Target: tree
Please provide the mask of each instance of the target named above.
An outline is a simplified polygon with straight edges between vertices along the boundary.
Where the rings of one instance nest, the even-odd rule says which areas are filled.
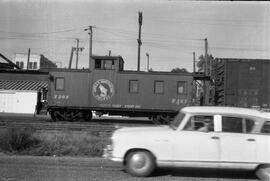
[[[171,72],[176,73],[188,73],[188,70],[185,68],[181,68],[175,67],[177,68],[173,68],[171,71]]]
[[[153,72],[155,71],[151,68],[147,71],[149,72]]]
[[[197,64],[198,70],[200,72],[204,71],[205,60],[205,56],[204,55],[200,55],[199,60]],[[212,62],[213,62],[214,58],[211,54],[209,56],[208,54],[208,65],[211,65],[209,63]]]

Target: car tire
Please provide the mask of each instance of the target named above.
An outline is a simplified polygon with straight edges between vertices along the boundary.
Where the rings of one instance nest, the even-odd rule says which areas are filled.
[[[143,177],[149,176],[154,170],[156,166],[155,163],[155,159],[153,155],[150,152],[146,151],[134,151],[130,153],[129,153],[126,158],[125,169],[127,172],[134,176]]]
[[[256,174],[259,179],[263,181],[269,181],[270,179],[270,165],[263,165],[259,167],[256,169]]]

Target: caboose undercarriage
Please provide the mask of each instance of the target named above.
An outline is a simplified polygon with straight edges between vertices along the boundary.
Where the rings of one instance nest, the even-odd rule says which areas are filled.
[[[98,108],[82,108],[64,107],[66,108],[60,107],[52,107],[48,108],[48,110],[49,114],[50,112],[51,118],[55,121],[91,121],[91,120],[93,116],[92,112],[95,111],[96,115],[101,116],[105,114],[114,115],[126,116],[133,117],[147,117],[155,123],[169,123],[174,117],[177,113],[177,111],[167,110],[147,110],[139,109],[141,110],[127,109],[110,109],[102,108],[104,109]]]
[[[48,110],[51,116],[52,120],[57,121],[90,121],[92,118],[92,111],[87,109],[83,109],[65,108],[59,108],[55,107],[57,108],[49,108]]]

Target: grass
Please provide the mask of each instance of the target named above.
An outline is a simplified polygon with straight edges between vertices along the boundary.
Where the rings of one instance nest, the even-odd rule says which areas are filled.
[[[48,132],[39,133],[33,130],[27,129],[16,129],[12,128],[14,129],[9,129],[0,134],[0,151],[7,153],[16,154],[26,155],[47,156],[89,156],[98,157],[102,155],[103,149],[108,142],[108,138],[101,137],[93,133],[89,132],[72,132],[72,131],[48,133]]]

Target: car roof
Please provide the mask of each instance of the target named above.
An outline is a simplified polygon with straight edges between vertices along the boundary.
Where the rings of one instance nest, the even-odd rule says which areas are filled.
[[[215,114],[224,114],[237,115],[241,115],[264,118],[269,119],[270,119],[270,113],[266,112],[259,111],[254,109],[244,108],[236,107],[218,106],[191,106],[189,107],[185,107],[181,109],[181,112],[195,114],[208,114],[206,113]]]

